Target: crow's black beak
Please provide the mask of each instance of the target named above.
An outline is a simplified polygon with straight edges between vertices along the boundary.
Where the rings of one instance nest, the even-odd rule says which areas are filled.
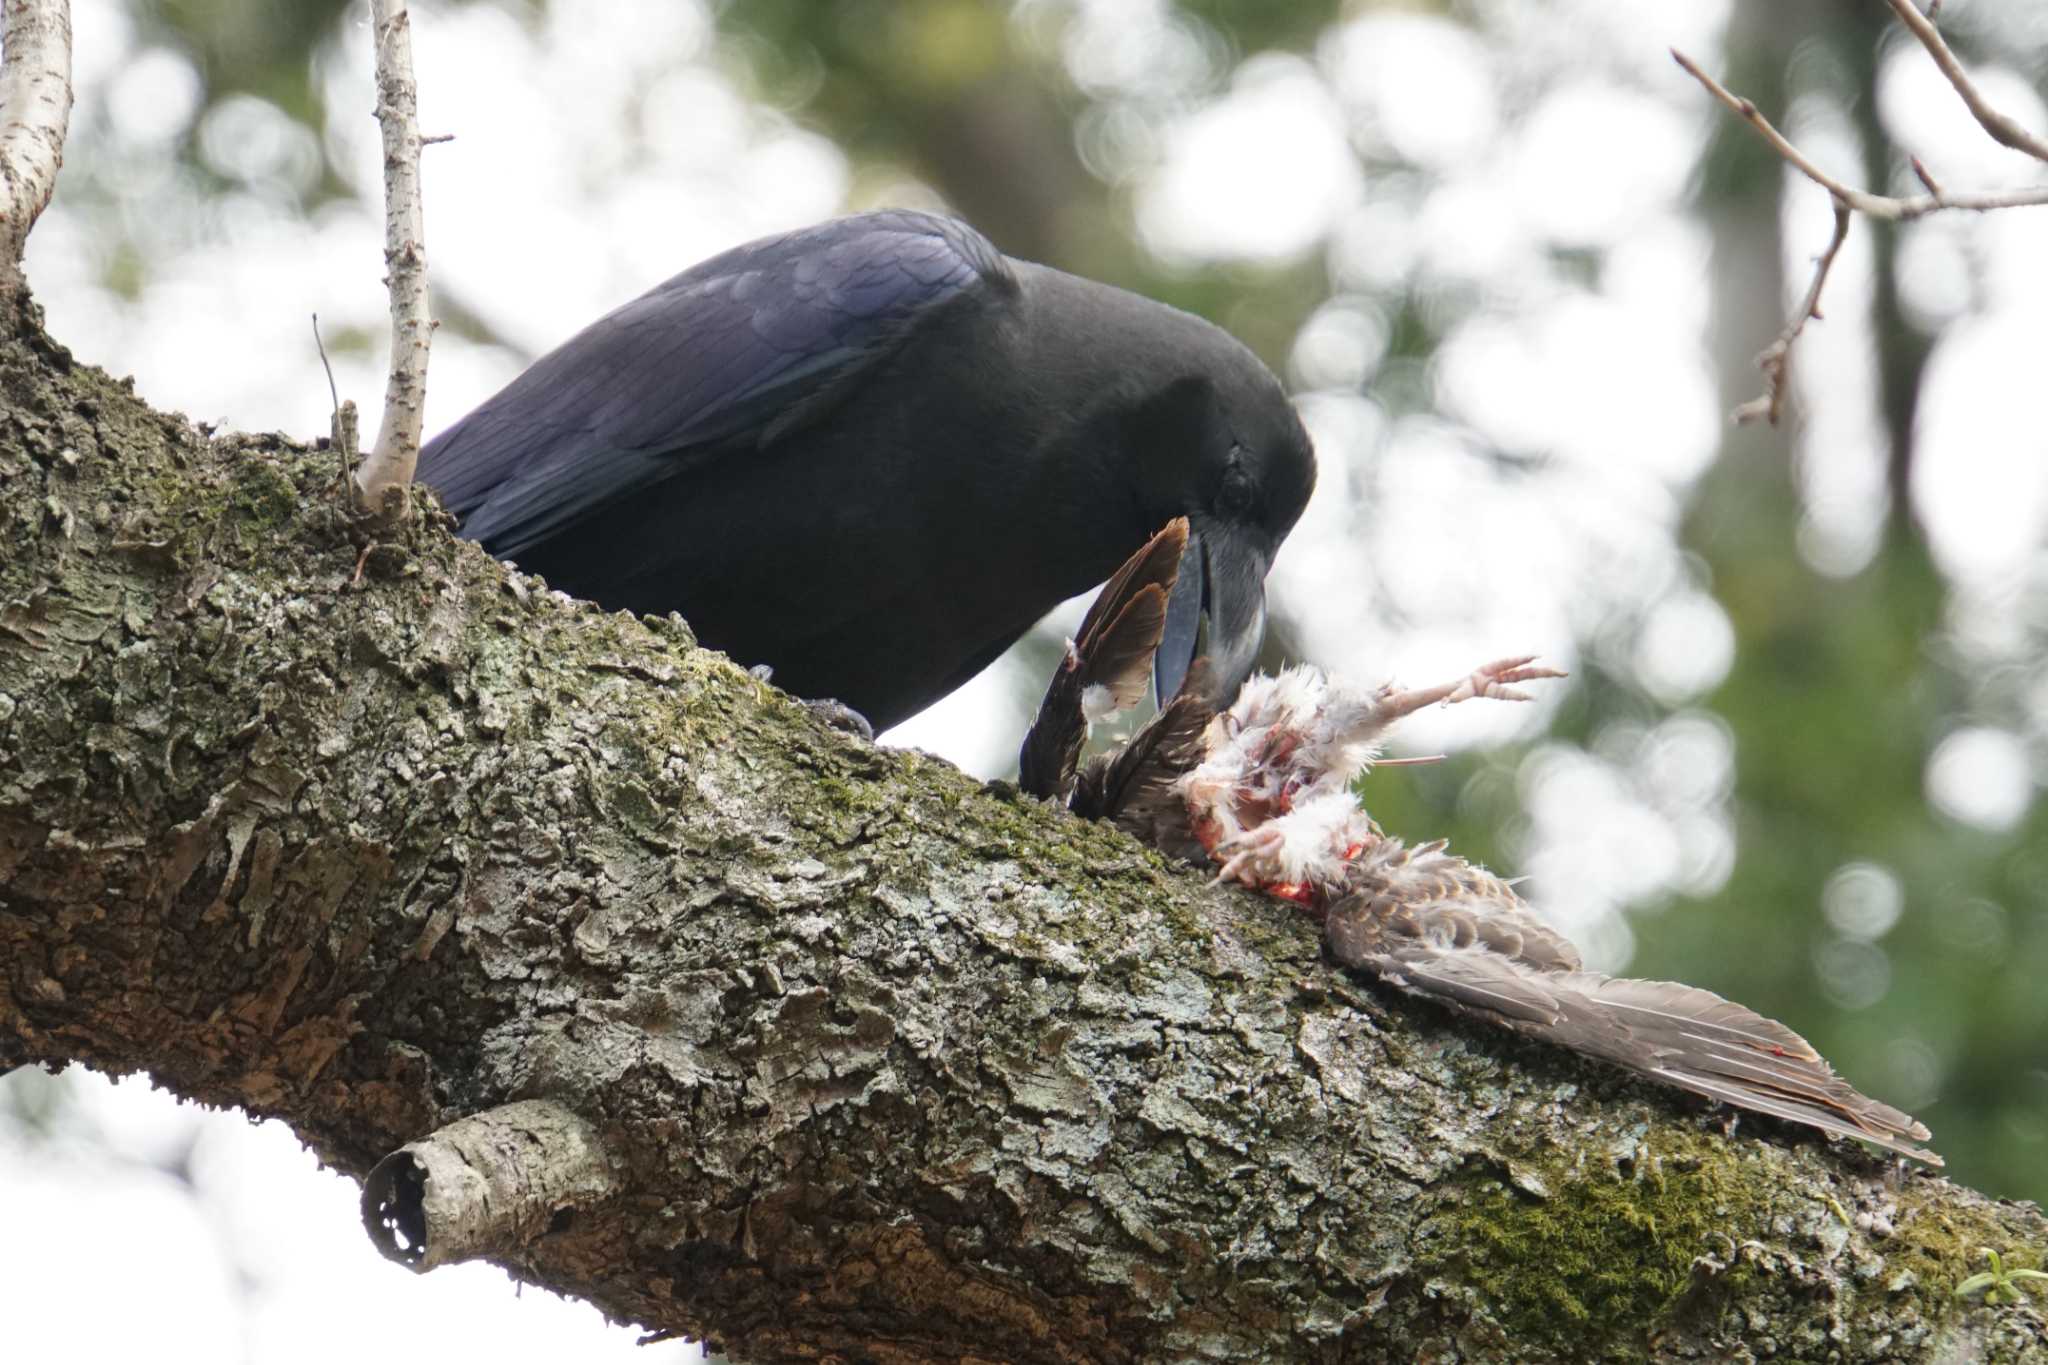
[[[1252,543],[1242,530],[1212,523],[1192,522],[1189,540],[1168,605],[1162,639],[1154,658],[1155,701],[1161,708],[1177,694],[1194,660],[1206,656],[1211,664],[1208,680],[1211,700],[1227,704],[1250,673],[1263,640],[1266,623],[1264,583],[1271,556]]]

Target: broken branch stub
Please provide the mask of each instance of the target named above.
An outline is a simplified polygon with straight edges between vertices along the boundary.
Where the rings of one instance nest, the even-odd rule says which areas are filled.
[[[365,1181],[361,1207],[367,1233],[383,1255],[420,1273],[450,1263],[516,1250],[546,1232],[560,1212],[598,1205],[616,1192],[619,1182],[610,1155],[595,1129],[574,1113],[549,1101],[518,1101],[457,1121],[382,1158]]]

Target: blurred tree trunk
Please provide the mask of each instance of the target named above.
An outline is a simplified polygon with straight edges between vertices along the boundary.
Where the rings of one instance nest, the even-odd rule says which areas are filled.
[[[543,1098],[580,1116],[602,1145],[611,1194],[564,1206],[493,1257],[514,1273],[665,1333],[706,1336],[744,1359],[970,1360],[1738,1358],[1750,1344],[1843,1361],[2048,1358],[2048,1328],[2031,1308],[1992,1312],[1953,1299],[1981,1245],[2022,1253],[2048,1239],[2042,1217],[1835,1145],[1702,1123],[1695,1105],[1568,1056],[1397,1007],[1316,962],[1314,930],[1283,904],[1219,891],[1132,843],[922,757],[849,742],[665,624],[558,601],[425,521],[364,554],[338,504],[334,457],[264,437],[211,442],[70,357],[20,318],[0,344],[0,806],[0,1063],[76,1061],[289,1122],[328,1162],[358,1177],[397,1145],[508,1101]]]
[[[1784,164],[1740,120],[1721,118],[1714,125],[1701,177],[1698,207],[1710,233],[1712,294],[1709,339],[1724,413],[1755,396],[1762,386],[1755,357],[1784,325],[1788,309],[1781,222]],[[1715,470],[1703,481],[1693,535],[1711,551],[1719,538],[1753,527],[1758,538],[1741,547],[1752,550],[1762,540],[1783,545],[1797,507],[1784,436],[1769,427],[1731,427]],[[1726,42],[1724,83],[1778,116],[1791,100],[1790,55],[1800,42],[1812,39],[1819,27],[1814,6],[1783,12],[1762,4],[1737,4],[1732,11]]]
[[[1871,236],[1873,248],[1873,290],[1871,314],[1880,409],[1887,431],[1886,486],[1890,496],[1886,553],[1907,554],[1925,553],[1912,503],[1911,484],[1915,457],[1917,408],[1932,339],[1912,324],[1902,307],[1899,271],[1899,243],[1905,225],[1872,220],[1859,225]],[[1852,81],[1848,109],[1864,152],[1863,181],[1878,193],[1888,192],[1894,171],[1895,147],[1881,120],[1878,104],[1878,75],[1887,37],[1895,32],[1889,16],[1874,6],[1858,6],[1839,30],[1836,46]]]
[[[1832,1009],[1814,959],[1819,946],[1787,928],[1811,919],[1785,909],[1819,905],[1828,877],[1849,861],[1891,862],[1926,820],[1920,779],[1939,700],[1924,643],[1937,628],[1945,590],[1911,521],[1903,486],[1912,460],[1913,414],[1927,347],[1898,314],[1895,234],[1859,217],[1851,234],[1875,245],[1873,385],[1888,430],[1885,449],[1867,454],[1888,470],[1893,504],[1872,562],[1847,578],[1823,575],[1800,552],[1802,501],[1794,467],[1803,417],[1797,388],[1784,427],[1730,427],[1716,464],[1699,484],[1684,530],[1735,630],[1734,668],[1711,702],[1735,737],[1737,862],[1723,892],[1660,923],[1635,965],[1649,974],[1682,973],[1800,1028],[1849,1073],[1878,1077],[1889,1060],[1884,1050],[1911,1025]],[[1784,223],[1785,165],[1740,119],[1718,121],[1702,175],[1699,209],[1711,232],[1714,303],[1710,336],[1725,411],[1763,389],[1754,358],[1783,328],[1831,228],[1824,206],[1807,221]],[[1725,82],[1779,120],[1802,93],[1832,98],[1864,144],[1866,165],[1841,167],[1846,175],[1882,186],[1886,144],[1874,112],[1878,44],[1891,19],[1881,7],[1844,3],[1785,7],[1751,2],[1734,7],[1728,32]],[[1822,301],[1842,301],[1856,281],[1837,270]],[[1796,233],[1797,278],[1787,280],[1785,231]],[[1778,944],[1763,956],[1729,944]],[[1819,76],[1836,83],[1810,92],[1799,84]],[[1805,342],[1831,324],[1811,323]]]

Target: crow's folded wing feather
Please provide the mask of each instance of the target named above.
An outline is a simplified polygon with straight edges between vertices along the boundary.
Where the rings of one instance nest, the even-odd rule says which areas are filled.
[[[874,364],[947,303],[977,289],[1016,290],[1008,264],[988,241],[961,222],[898,211],[841,219],[728,251],[682,273],[607,315],[538,361],[503,390],[424,447],[418,474],[461,520],[463,534],[510,559],[599,508],[682,472],[713,452],[759,447],[822,416]]]

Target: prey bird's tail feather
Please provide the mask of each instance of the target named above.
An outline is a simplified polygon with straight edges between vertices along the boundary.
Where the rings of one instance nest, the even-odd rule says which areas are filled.
[[[1019,786],[1033,796],[1064,800],[1073,789],[1079,757],[1091,723],[1132,706],[1145,695],[1152,663],[1164,630],[1167,605],[1187,543],[1190,528],[1185,517],[1174,519],[1123,564],[1105,584],[1089,608],[1045,694],[1019,753]]]
[[[1325,938],[1339,964],[1369,972],[1395,985],[1479,1017],[1721,1102],[1866,1141],[1935,1166],[1941,1157],[1919,1145],[1929,1138],[1928,1130],[1908,1115],[1858,1092],[1835,1074],[1813,1047],[1786,1026],[1703,989],[1670,982],[1614,978],[1590,971],[1551,969],[1448,930],[1442,921],[1456,912],[1435,907],[1392,907],[1358,893],[1330,907]]]

